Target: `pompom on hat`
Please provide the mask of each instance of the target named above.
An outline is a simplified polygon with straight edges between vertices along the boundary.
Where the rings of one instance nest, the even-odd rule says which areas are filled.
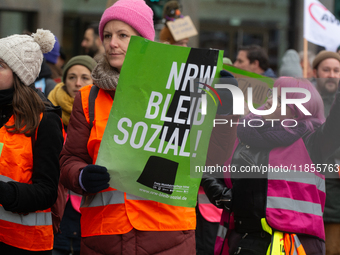
[[[52,50],[55,43],[55,37],[49,30],[37,29],[37,32],[32,34],[31,36],[27,35],[18,35],[18,34],[6,37],[0,40],[0,58],[6,63],[25,85],[29,86],[35,81],[38,76],[40,71],[43,58],[43,53],[46,53]]]
[[[105,10],[101,18],[99,26],[99,32],[101,40],[103,41],[103,31],[106,23],[112,20],[118,20],[122,21],[126,23],[136,30],[141,36],[154,42],[155,32],[153,22],[153,12],[151,8],[146,4],[144,0],[119,0],[110,7]]]

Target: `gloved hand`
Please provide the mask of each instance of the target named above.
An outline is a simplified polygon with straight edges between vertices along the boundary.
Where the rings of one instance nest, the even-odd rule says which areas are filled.
[[[217,111],[217,114],[223,115],[227,115],[232,114],[233,110],[233,99],[232,94],[229,89],[216,89],[216,90],[220,97],[222,102],[222,105],[219,103]],[[220,73],[221,77],[219,81],[219,84],[229,84],[234,85],[238,88],[238,83],[237,81],[232,74],[225,70],[221,70]]]
[[[201,182],[201,186],[202,186],[205,192],[205,193],[209,199],[209,201],[217,207],[223,209],[230,211],[231,211],[232,207],[232,190],[227,187],[226,186],[223,179],[216,178],[210,177],[205,177],[207,178],[202,178]]]
[[[82,188],[87,192],[92,193],[96,193],[105,189],[109,187],[108,183],[110,179],[110,176],[108,172],[107,173],[107,168],[102,166],[90,164],[84,168],[83,169],[81,173],[80,182]]]

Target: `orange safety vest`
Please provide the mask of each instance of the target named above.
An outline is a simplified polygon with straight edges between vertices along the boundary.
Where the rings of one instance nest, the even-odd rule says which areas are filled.
[[[285,233],[284,236],[284,245],[285,253],[288,255],[306,255],[305,251],[296,234],[291,234]]]
[[[0,241],[8,245],[22,249],[33,251],[40,251],[51,250],[53,247],[53,234],[51,209],[24,214],[20,214],[7,211],[0,204]],[[17,182],[31,184],[32,180],[33,159],[32,144],[31,138],[27,137],[23,134],[8,133],[4,125],[0,130],[0,143],[3,145],[0,157],[0,180],[6,182],[12,181]],[[5,125],[10,125],[14,124],[14,118],[13,115]]]
[[[174,206],[149,200],[116,190],[110,187],[92,196],[84,196],[80,210],[82,215],[81,218],[81,231],[82,237],[101,235],[123,234],[128,232],[133,228],[143,231],[171,231],[194,230],[196,226],[196,216],[194,208]],[[93,165],[96,161],[101,140],[106,126],[113,101],[110,95],[100,88],[98,94],[95,100],[94,115],[94,120],[87,146],[88,151],[93,160]],[[89,124],[90,123],[89,112],[89,96],[92,85],[84,87],[80,90],[84,114]]]

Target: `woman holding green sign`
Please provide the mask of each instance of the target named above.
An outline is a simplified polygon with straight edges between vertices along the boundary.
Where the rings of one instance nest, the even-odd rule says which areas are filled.
[[[69,189],[84,196],[81,208],[81,231],[82,237],[81,254],[179,254],[196,254],[195,247],[195,226],[196,222],[194,208],[178,207],[144,199],[116,190],[108,184],[110,177],[106,168],[95,164],[102,137],[107,123],[119,77],[130,39],[132,35],[140,36],[153,41],[155,34],[153,23],[153,13],[143,0],[120,0],[104,11],[99,26],[100,36],[105,49],[105,55],[92,72],[94,85],[86,86],[76,95],[68,128],[68,137],[60,157],[61,169],[61,182]]]

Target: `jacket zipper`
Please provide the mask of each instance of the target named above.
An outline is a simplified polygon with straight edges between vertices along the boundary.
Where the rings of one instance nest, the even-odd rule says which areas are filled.
[[[251,159],[246,156],[241,153],[243,152],[240,152],[240,157],[246,162],[250,165],[253,166],[255,166],[255,164]]]

